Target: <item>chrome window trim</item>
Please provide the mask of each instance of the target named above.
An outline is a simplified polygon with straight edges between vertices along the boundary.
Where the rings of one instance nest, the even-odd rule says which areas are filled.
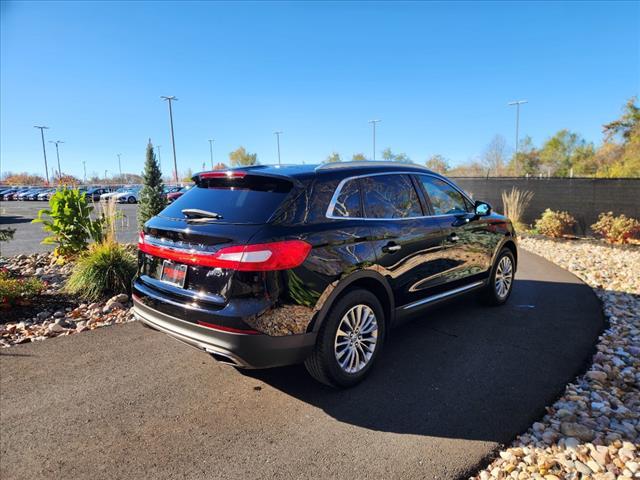
[[[364,174],[345,178],[340,181],[332,197],[324,217],[329,219],[342,220],[386,221],[396,221],[446,217],[454,216],[457,214],[449,214],[427,215],[396,218],[378,218],[356,217],[346,217],[333,215],[335,205],[343,187],[348,181],[375,176],[390,175],[423,175],[432,177],[443,181],[449,185],[457,191],[473,205],[475,202],[469,198],[469,196],[448,180],[444,178],[427,172],[407,171],[394,171],[390,172],[383,172]]]

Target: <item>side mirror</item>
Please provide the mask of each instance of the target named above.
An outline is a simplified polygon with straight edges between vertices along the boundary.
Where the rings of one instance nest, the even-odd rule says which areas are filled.
[[[480,201],[476,201],[475,206],[475,213],[477,217],[487,216],[491,214],[492,209],[490,205],[488,203]]]

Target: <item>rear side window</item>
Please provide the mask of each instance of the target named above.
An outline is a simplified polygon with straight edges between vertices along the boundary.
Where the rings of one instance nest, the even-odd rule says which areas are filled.
[[[256,175],[247,175],[242,178],[216,178],[202,179],[179,198],[160,213],[161,216],[173,218],[187,218],[182,212],[183,209],[200,209],[219,214],[221,218],[216,223],[266,223],[288,195],[293,186],[289,180]]]
[[[359,185],[357,178],[346,182],[341,189],[334,205],[332,215],[335,217],[341,217],[362,218],[361,200]]]
[[[420,176],[420,179],[430,200],[435,215],[459,214],[468,212],[470,207],[469,204],[461,193],[448,183],[438,178],[427,176]]]
[[[417,193],[409,176],[407,175],[393,174],[395,175],[378,175],[361,178],[361,184],[366,215],[369,218],[403,218],[418,217],[423,215]]]

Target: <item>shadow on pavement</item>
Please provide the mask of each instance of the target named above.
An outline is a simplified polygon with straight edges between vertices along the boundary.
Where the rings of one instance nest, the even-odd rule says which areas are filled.
[[[544,407],[552,403],[562,392],[565,385],[586,368],[597,338],[605,325],[599,302],[589,287],[567,273],[567,283],[517,279],[513,295],[504,307],[481,307],[474,297],[461,298],[422,314],[419,318],[392,331],[385,346],[384,354],[370,376],[357,387],[343,391],[322,387],[309,376],[303,366],[242,372],[303,401],[318,407],[339,421],[378,431],[445,437],[508,442],[544,413]]]
[[[0,225],[11,224],[13,224],[30,223],[32,219],[27,217],[10,215],[1,215],[0,218]]]

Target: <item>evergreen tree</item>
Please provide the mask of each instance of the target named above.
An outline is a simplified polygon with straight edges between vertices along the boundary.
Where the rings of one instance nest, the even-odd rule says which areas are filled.
[[[140,200],[138,212],[138,225],[141,230],[145,222],[160,212],[166,205],[166,198],[163,191],[164,186],[162,179],[162,175],[156,158],[151,140],[149,140],[146,151],[146,157],[145,166],[143,174],[143,186],[140,192]]]

